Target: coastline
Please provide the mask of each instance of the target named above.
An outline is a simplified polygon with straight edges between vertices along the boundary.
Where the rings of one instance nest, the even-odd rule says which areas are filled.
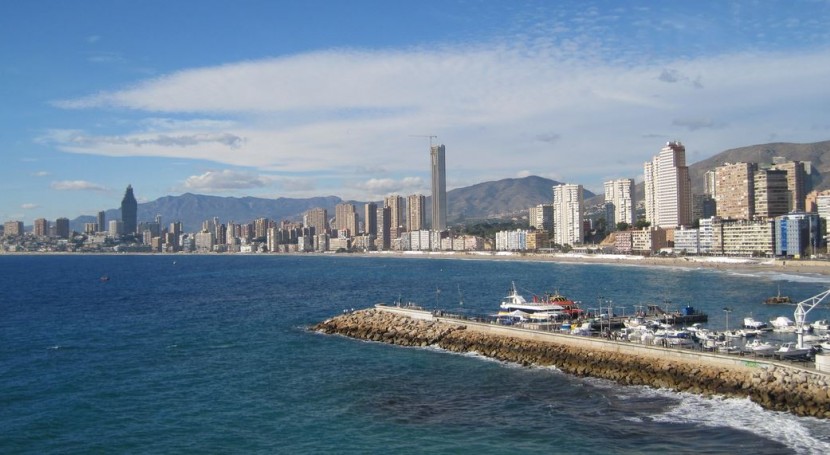
[[[378,252],[374,253],[351,253],[369,257],[409,257],[416,258],[525,261],[585,264],[620,265],[652,267],[688,268],[692,269],[703,268],[731,271],[765,271],[806,275],[815,275],[830,276],[830,261],[804,260],[785,260],[765,258],[760,259],[704,256],[668,257],[650,257],[631,255],[599,254],[557,254],[541,253],[445,252]]]
[[[211,252],[203,253],[165,252],[149,253],[127,252],[0,252],[0,256],[89,255],[101,256],[118,255],[186,256],[191,255],[208,256],[215,255],[220,256],[231,255],[296,256],[370,257],[420,258],[437,259],[520,261],[612,265],[698,269],[703,268],[726,271],[767,272],[785,273],[799,275],[811,275],[830,276],[830,261],[793,259],[749,258],[706,256],[662,257],[650,257],[635,255],[564,253],[524,253],[473,251],[467,252],[391,251],[376,252],[336,253],[217,253]]]

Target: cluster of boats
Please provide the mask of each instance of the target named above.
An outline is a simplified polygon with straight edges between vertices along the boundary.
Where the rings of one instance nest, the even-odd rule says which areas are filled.
[[[577,303],[556,292],[539,297],[534,296],[531,301],[525,300],[513,282],[507,296],[502,299],[497,319],[503,323],[528,322],[573,334],[586,335],[596,334],[596,321],[603,321],[603,316],[608,316],[606,330],[600,332],[604,336],[613,339],[666,347],[690,348],[697,347],[722,353],[745,353],[754,355],[787,358],[802,358],[823,350],[830,352],[830,322],[821,319],[807,326],[808,333],[804,334],[801,348],[797,342],[774,343],[765,339],[769,332],[796,333],[796,323],[785,316],[779,316],[768,323],[749,317],[744,318],[742,327],[734,330],[717,331],[706,328],[699,322],[680,329],[668,319],[658,314],[649,315],[640,314],[627,318],[620,318],[623,327],[611,332],[610,315],[601,314],[599,318],[587,319]]]

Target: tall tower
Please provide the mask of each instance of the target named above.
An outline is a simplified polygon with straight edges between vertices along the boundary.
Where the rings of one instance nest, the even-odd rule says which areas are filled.
[[[741,220],[751,220],[755,214],[755,178],[756,166],[752,163],[739,162],[734,164],[728,163],[718,167],[715,171],[715,187],[716,215],[722,218],[729,218]]]
[[[616,223],[625,223],[632,226],[636,221],[634,217],[635,209],[635,201],[634,180],[627,178],[618,179],[604,182],[605,196],[605,201],[613,204],[613,220],[605,219],[609,224],[613,224],[610,228],[615,229]]]
[[[97,217],[98,232],[104,232],[106,229],[106,212],[104,211],[99,211]]]
[[[447,226],[447,207],[446,184],[445,153],[445,146],[443,145],[431,146],[432,194],[432,230],[441,231],[446,230]]]
[[[562,245],[571,245],[583,243],[584,236],[583,219],[584,212],[583,191],[582,185],[572,184],[562,184],[553,187],[553,214],[554,234],[553,239],[555,243]]]
[[[366,234],[373,235],[377,236],[378,230],[377,208],[377,204],[373,202],[365,203],[364,210],[364,231]]]
[[[121,203],[121,217],[123,233],[127,235],[135,234],[137,229],[137,203],[131,185],[128,185]]]
[[[426,229],[426,214],[425,210],[426,200],[425,196],[420,194],[415,194],[407,197],[407,209],[408,213],[407,220],[407,231],[412,232],[418,231]]]
[[[384,206],[390,208],[390,222],[389,220],[390,228],[394,233],[391,238],[397,238],[397,232],[405,227],[405,220],[404,216],[405,212],[405,205],[404,198],[398,195],[389,195],[384,200]]]
[[[691,182],[685,160],[685,147],[679,142],[669,142],[663,147],[658,155],[644,165],[646,214],[648,220],[653,227],[668,227],[687,226],[691,224],[692,211]]]

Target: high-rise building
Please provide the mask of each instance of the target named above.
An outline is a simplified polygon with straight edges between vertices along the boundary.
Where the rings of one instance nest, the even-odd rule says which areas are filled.
[[[408,232],[413,232],[427,229],[426,228],[426,196],[419,194],[416,194],[407,196],[407,218],[406,223]]]
[[[445,146],[443,145],[431,146],[432,182],[432,230],[443,231],[447,229],[447,206],[446,183],[445,152]]]
[[[335,211],[335,218],[336,228],[339,230],[343,230],[348,231],[348,235],[351,236],[357,235],[358,217],[355,206],[353,204],[345,203],[336,204]]]
[[[127,235],[135,234],[137,229],[137,202],[132,189],[131,185],[128,185],[121,203],[121,217],[123,233]]]
[[[323,208],[314,208],[307,211],[304,216],[303,224],[308,227],[314,228],[316,235],[319,235],[327,233],[329,227],[327,210]]]
[[[271,220],[263,217],[264,218],[259,218],[255,220],[254,225],[254,234],[255,238],[259,238],[263,239],[263,240],[267,238],[267,230],[271,227]]]
[[[70,219],[64,217],[56,219],[55,224],[55,236],[59,238],[69,238],[70,233],[69,224],[69,220]]]
[[[396,233],[400,230],[405,229],[405,215],[404,198],[398,195],[389,195],[384,200],[384,206],[390,208],[390,229]],[[397,238],[396,234],[393,238]]]
[[[755,213],[755,172],[756,166],[752,163],[738,162],[740,163],[727,163],[715,169],[716,180],[715,184],[716,216],[726,219],[747,220],[752,219]]]
[[[377,236],[378,227],[377,218],[377,204],[373,202],[370,202],[364,205],[364,233]]]
[[[97,220],[98,232],[102,232],[105,231],[106,227],[106,212],[104,211],[99,211],[97,215]]]
[[[391,246],[391,207],[385,206],[377,209],[377,229],[376,248],[379,250],[389,250]]]
[[[48,236],[49,230],[49,222],[44,218],[39,218],[34,221],[34,235],[36,236],[43,237]]]
[[[8,221],[4,223],[4,236],[18,236],[23,235],[24,231],[24,225],[22,221]]]
[[[787,171],[774,169],[763,169],[756,171],[754,180],[755,194],[755,207],[754,211],[756,217],[772,218],[783,215],[789,212],[790,196],[787,179]]]
[[[704,175],[704,193],[714,198],[717,194],[716,189],[716,181],[717,175],[716,170],[707,170]]]
[[[658,155],[644,165],[646,214],[647,219],[653,227],[668,227],[687,226],[691,224],[691,182],[685,160],[685,147],[679,142],[669,142],[663,147]]]
[[[529,225],[533,227],[538,231],[544,231],[549,234],[553,231],[553,206],[550,204],[541,204],[529,208]]]
[[[109,220],[108,236],[115,238],[121,237],[119,236],[124,233],[123,226],[123,222],[119,220]]]
[[[770,168],[787,171],[787,179],[788,191],[790,192],[789,199],[788,212],[804,212],[807,180],[804,163],[797,161],[783,161],[779,158],[777,163]]]
[[[553,187],[553,221],[554,229],[553,242],[562,245],[568,245],[581,244],[584,238],[583,217],[584,212],[583,193],[582,185],[572,184],[562,184]]]
[[[613,204],[613,219],[605,221],[613,229],[617,223],[626,223],[632,226],[635,222],[635,208],[636,204],[634,196],[634,179],[622,178],[605,182],[604,186],[605,190],[605,201]]]

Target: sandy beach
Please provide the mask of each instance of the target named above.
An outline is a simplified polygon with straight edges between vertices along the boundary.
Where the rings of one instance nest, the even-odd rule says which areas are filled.
[[[740,271],[770,271],[795,274],[816,274],[830,276],[830,261],[808,260],[788,260],[764,258],[745,258],[702,256],[670,257],[649,257],[633,255],[593,254],[578,254],[574,253],[552,254],[495,252],[381,252],[377,253],[366,253],[365,256],[383,256],[449,259],[515,260],[548,262],[610,264],[659,267],[707,268]]]

